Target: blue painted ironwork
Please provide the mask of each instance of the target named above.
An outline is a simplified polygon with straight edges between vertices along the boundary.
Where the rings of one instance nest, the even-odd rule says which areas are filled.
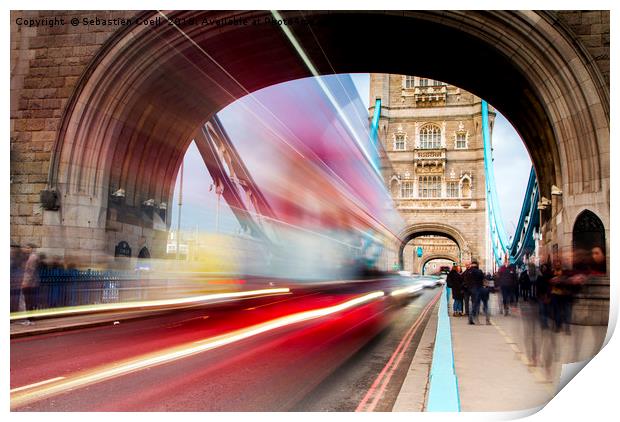
[[[379,122],[381,111],[381,99],[376,99],[373,117],[371,122],[370,135],[372,144],[374,148],[374,151],[378,151],[380,147],[379,146],[378,132]],[[373,164],[377,169],[380,168],[380,159],[378,154],[373,154],[373,158],[375,161]]]
[[[519,220],[513,236],[510,252],[509,250],[511,262],[516,263],[522,262],[524,255],[533,253],[535,246],[535,236],[537,235],[539,226],[539,214],[538,209],[539,193],[538,186],[534,169],[532,167],[528,183]]]
[[[533,252],[535,244],[535,237],[539,226],[538,203],[539,195],[538,186],[534,169],[531,169],[530,175],[519,220],[511,241],[508,238],[503,223],[499,200],[497,194],[494,175],[492,151],[488,120],[488,103],[482,100],[482,129],[484,148],[485,179],[487,198],[487,211],[492,251],[497,264],[501,265],[506,257],[512,263],[517,263],[523,260],[524,255]]]

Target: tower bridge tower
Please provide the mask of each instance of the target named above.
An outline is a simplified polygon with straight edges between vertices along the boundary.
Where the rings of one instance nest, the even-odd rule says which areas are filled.
[[[420,273],[424,264],[433,258],[452,260],[465,264],[475,258],[484,270],[489,260],[487,249],[488,238],[481,111],[481,98],[452,85],[423,77],[382,74],[370,74],[370,117],[374,112],[376,100],[381,98],[381,107],[378,136],[386,152],[382,167],[384,179],[393,199],[395,208],[400,212],[407,226],[402,236],[400,263],[403,269]],[[489,125],[492,134],[495,112],[490,108]],[[453,242],[453,247],[446,243],[447,238]]]

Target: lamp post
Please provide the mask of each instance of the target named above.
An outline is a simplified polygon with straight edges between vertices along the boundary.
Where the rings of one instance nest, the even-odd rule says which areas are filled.
[[[178,212],[177,226],[176,245],[176,260],[179,260],[180,254],[180,238],[181,216],[182,207],[183,185],[183,179],[184,161],[182,161],[180,169],[180,189],[179,193]]]

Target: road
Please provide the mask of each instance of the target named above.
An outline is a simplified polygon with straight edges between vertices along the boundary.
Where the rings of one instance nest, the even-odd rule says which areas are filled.
[[[332,290],[293,290],[292,294],[271,296],[240,301],[230,304],[195,308],[161,314],[156,317],[76,330],[15,339],[11,343],[11,408],[18,411],[316,411],[390,410],[394,402],[440,289],[425,289],[422,295],[411,299],[390,296],[388,282],[374,282]]]

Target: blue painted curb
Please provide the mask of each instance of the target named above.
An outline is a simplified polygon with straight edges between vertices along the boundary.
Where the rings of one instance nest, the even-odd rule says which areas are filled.
[[[447,287],[443,289],[438,314],[438,321],[431,368],[429,379],[430,384],[428,397],[426,411],[431,412],[460,412],[460,400],[458,388],[458,380],[455,372],[450,323],[449,318]]]

